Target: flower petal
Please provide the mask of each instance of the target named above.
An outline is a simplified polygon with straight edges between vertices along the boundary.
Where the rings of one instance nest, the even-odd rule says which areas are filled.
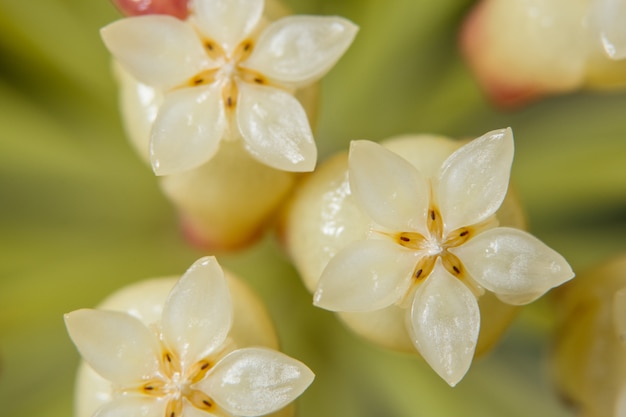
[[[201,390],[211,394],[212,398],[222,407],[234,415],[243,416],[254,416],[263,415],[278,410],[294,400],[309,386],[314,379],[314,375],[308,367],[302,363],[279,352],[265,348],[246,348],[234,351],[219,361],[207,377],[196,385]]]
[[[626,58],[626,28],[624,24],[626,17],[626,4],[621,0],[593,0],[591,8],[591,24],[598,31],[603,46],[606,53],[611,59],[618,60]]]
[[[352,42],[359,28],[348,20],[340,17],[302,16],[290,16],[272,23],[261,35],[250,57],[241,64],[247,67],[258,71],[276,82],[298,86],[309,84],[322,77],[339,59],[345,52]]]
[[[480,325],[480,315],[477,300],[470,290],[459,280],[450,275],[441,265],[440,260],[432,273],[416,291],[410,313],[410,331],[412,340],[419,352],[427,362],[450,386],[454,386],[461,380],[468,370],[472,361],[478,337]]]
[[[465,145],[452,154],[444,163],[441,168],[437,197],[444,222],[445,231],[449,232],[460,227],[476,224],[495,213],[500,206],[507,192],[514,149],[512,130],[508,128],[489,132]]]
[[[352,243],[332,258],[322,273],[314,297],[314,304],[319,307],[334,311],[349,311],[353,312],[378,310],[386,307],[400,300],[407,290],[410,283],[411,277],[420,255],[413,251],[404,250],[401,246],[387,240],[366,240]]]
[[[532,301],[551,288],[559,285],[572,278],[574,274],[570,266],[562,256],[533,236],[523,231],[511,228],[498,227],[479,234],[465,244],[449,250],[460,258],[470,275],[481,285],[487,289],[501,296],[505,296],[506,301],[513,304],[523,304]]]
[[[263,86],[255,86],[241,81],[238,85],[240,93],[237,111],[237,120],[240,131],[244,139],[246,148],[252,156],[261,162],[279,170],[301,172],[313,171],[316,163],[317,151],[312,132],[305,112],[300,103],[291,95],[275,88]]]
[[[205,257],[196,261],[185,273],[172,290],[164,305],[162,321],[163,338],[169,348],[174,350],[181,361],[183,369],[205,357],[223,344],[232,324],[233,307],[227,284],[224,277],[224,273],[214,257]]]
[[[175,91],[166,95],[151,131],[150,153],[153,170],[158,175],[168,175],[186,171],[199,166],[211,159],[217,151],[221,140],[225,133],[227,126],[227,121],[219,88],[216,84],[204,87],[187,88]]]
[[[156,374],[159,366],[160,348],[156,335],[137,319],[125,313],[101,310],[81,309],[72,312],[65,315],[65,323],[70,337],[85,361],[98,373],[118,386],[125,387],[136,385]]]
[[[93,417],[126,417],[130,416],[137,417],[163,417],[165,414],[166,401],[155,397],[139,396],[127,396],[123,397],[119,397],[112,401],[104,405],[95,413]]]
[[[223,48],[230,52],[232,52],[238,43],[244,40],[256,27],[263,13],[264,5],[264,0],[193,0],[191,7],[195,12],[195,17],[199,27],[205,36],[221,44]]]
[[[191,26],[171,16],[159,15],[150,15],[122,19],[108,25],[101,29],[101,36],[106,46],[123,67],[142,83],[161,88],[170,88],[185,81],[189,78],[203,69],[212,67],[213,63],[204,50],[196,34]]]
[[[421,172],[403,158],[391,151],[376,143],[369,141],[351,141],[349,159],[349,171],[350,189],[361,208],[377,223],[394,231],[415,231],[426,234],[426,215],[428,210],[430,187]]]

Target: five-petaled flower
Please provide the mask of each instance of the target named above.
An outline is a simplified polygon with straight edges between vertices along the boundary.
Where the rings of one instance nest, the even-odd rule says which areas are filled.
[[[417,350],[438,374],[451,385],[455,385],[466,373],[472,361],[479,333],[480,315],[477,299],[486,289],[495,293],[502,301],[517,305],[531,302],[550,289],[573,277],[573,272],[563,257],[526,232],[511,228],[497,226],[496,212],[502,203],[507,192],[513,155],[513,138],[510,128],[490,132],[460,148],[447,158],[436,171],[426,167],[424,173],[398,155],[375,143],[367,141],[352,142],[349,158],[349,182],[351,192],[356,202],[372,221],[367,239],[351,243],[332,258],[322,273],[314,298],[316,305],[330,310],[354,312],[379,310],[394,304],[407,307],[407,329]]]
[[[153,169],[157,175],[167,175],[195,168],[212,158],[222,140],[242,138],[245,147],[252,156],[271,167],[288,171],[312,171],[316,163],[317,151],[307,116],[302,106],[292,95],[297,89],[313,83],[324,75],[346,51],[358,30],[355,25],[341,17],[289,16],[267,25],[262,16],[264,7],[264,0],[191,0],[189,19],[182,21],[171,16],[155,15],[125,18],[103,28],[101,32],[104,42],[115,58],[138,81],[164,93],[164,99],[151,129],[150,152]]]
[[[95,415],[99,417],[124,415],[154,417],[207,416],[253,416],[262,415],[278,410],[292,401],[304,391],[313,380],[313,374],[304,364],[281,353],[267,348],[255,347],[237,349],[227,336],[232,324],[233,308],[227,284],[221,269],[213,256],[196,261],[173,288],[163,306],[161,321],[148,327],[137,318],[125,312],[100,310],[78,310],[64,316],[70,336],[85,360],[95,371],[113,384],[113,400],[99,408]]]

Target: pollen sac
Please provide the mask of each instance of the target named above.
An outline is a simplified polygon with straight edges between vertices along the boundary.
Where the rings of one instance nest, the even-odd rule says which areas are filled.
[[[556,300],[559,321],[551,357],[554,381],[563,398],[577,409],[582,416],[624,416],[626,411],[626,328],[626,253],[589,271],[558,290]]]

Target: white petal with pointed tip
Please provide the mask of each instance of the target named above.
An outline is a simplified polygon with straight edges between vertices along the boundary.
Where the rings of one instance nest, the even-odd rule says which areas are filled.
[[[572,278],[574,274],[571,268],[565,259],[555,251],[530,234],[520,230],[511,228],[498,227],[479,234],[465,244],[449,250],[459,257],[474,280],[487,289],[497,294],[506,295],[507,302],[514,304],[521,304],[529,302],[528,298],[533,294],[541,295],[551,288],[559,285]]]
[[[465,145],[453,153],[442,165],[437,192],[438,203],[444,221],[446,233],[461,227],[476,224],[495,213],[500,206],[507,192],[514,149],[512,130],[508,128],[489,132]]]
[[[103,377],[122,387],[140,384],[144,380],[155,375],[159,367],[160,349],[156,335],[137,319],[125,313],[101,310],[80,309],[65,315],[65,322],[70,337],[85,361],[98,373]]]
[[[95,413],[93,417],[126,417],[130,416],[135,417],[163,417],[165,414],[166,401],[163,399],[158,399],[154,397],[140,396],[128,396],[126,397],[119,397],[103,406]]]
[[[370,141],[361,140],[351,142],[349,158],[349,172],[350,190],[359,205],[375,222],[394,231],[415,231],[426,234],[426,217],[429,201],[430,188],[428,183],[421,173],[407,161],[398,155],[378,144]]]
[[[441,265],[440,260],[429,277],[417,289],[410,312],[410,330],[412,341],[422,356],[438,375],[442,377],[449,385],[454,386],[461,380],[468,370],[472,361],[478,337],[480,325],[480,315],[477,300],[470,290],[459,280],[450,275]]]
[[[219,144],[225,133],[227,127],[227,123],[219,87],[215,84],[205,87],[194,87],[174,91],[166,95],[151,131],[150,153],[153,170],[158,175],[168,175],[183,172],[198,167],[212,158],[218,150]]]
[[[314,379],[314,375],[309,368],[302,363],[279,352],[264,348],[246,348],[234,351],[219,361],[207,377],[196,385],[199,389],[211,394],[212,398],[222,407],[234,415],[243,416],[254,416],[263,415],[278,410],[294,400],[309,386]]]
[[[182,83],[203,69],[212,67],[213,63],[204,50],[196,34],[191,26],[171,16],[157,15],[151,15],[121,19],[101,29],[101,36],[108,49],[124,68],[142,83],[161,88],[169,88]]]
[[[317,157],[317,150],[306,113],[297,99],[281,90],[270,87],[252,85],[241,81],[238,85],[240,93],[237,111],[237,122],[247,149],[254,158],[267,165],[280,170],[298,172],[308,172],[314,169]]]
[[[420,257],[418,253],[404,249],[399,245],[388,240],[379,240],[371,239],[352,243],[332,258],[322,273],[314,297],[314,305],[333,311],[344,311],[353,312],[378,310],[386,307],[400,300],[407,291],[413,271]]]
[[[162,328],[163,338],[166,344],[177,353],[184,368],[203,358],[223,344],[230,329],[232,322],[233,307],[228,287],[222,270],[214,257],[204,257],[195,262],[185,273],[172,290],[164,305],[162,321]]]
[[[232,51],[238,43],[244,40],[254,29],[258,23],[263,13],[264,5],[264,0],[193,0],[191,7],[195,12],[195,18],[198,24],[199,28],[205,36],[220,43],[226,50]]]
[[[322,77],[339,59],[345,52],[352,42],[359,28],[347,19],[336,17],[306,16],[289,16],[273,23],[263,31],[251,55],[242,65],[260,72],[277,82],[300,86],[309,84]]]

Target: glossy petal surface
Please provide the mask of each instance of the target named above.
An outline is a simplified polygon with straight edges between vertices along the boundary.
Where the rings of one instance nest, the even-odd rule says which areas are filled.
[[[217,152],[220,141],[225,133],[227,123],[219,88],[215,85],[201,88],[187,88],[175,91],[167,94],[157,116],[151,132],[150,153],[153,170],[158,175],[168,175],[188,170],[197,167],[207,161]]]
[[[309,368],[300,362],[274,350],[262,348],[247,348],[234,351],[219,361],[206,379],[200,382],[197,386],[212,395],[213,399],[221,406],[234,415],[243,416],[256,416],[266,414],[278,410],[294,400],[309,386],[314,379],[314,375]]]
[[[125,313],[100,310],[81,309],[65,315],[65,322],[69,335],[84,359],[93,369],[103,377],[120,386],[128,386],[137,385],[147,378],[156,374],[159,364],[160,350],[156,335],[137,319]]]
[[[191,4],[192,9],[195,10],[195,16],[200,30],[210,39],[216,41],[228,50],[232,51],[236,45],[247,37],[256,26],[262,16],[264,5],[263,0],[193,0]]]
[[[607,55],[611,58],[617,60],[626,58],[626,26],[624,22],[626,21],[626,3],[621,0],[592,0],[593,9],[592,13],[595,20],[602,44]]]
[[[251,85],[247,83],[239,83],[240,95],[237,111],[237,121],[247,149],[251,155],[261,162],[274,168],[286,171],[303,172],[312,171],[316,165],[317,150],[305,111],[297,100],[293,96],[275,88]]]
[[[223,343],[232,323],[232,304],[230,294],[222,270],[214,257],[206,257],[198,260],[190,267],[173,289],[164,305],[162,321],[162,330],[164,340],[169,347],[175,350],[181,360],[183,367],[201,359]]]
[[[410,328],[412,340],[419,352],[433,369],[451,386],[456,385],[463,377],[471,365],[478,337],[480,322],[480,316],[478,304],[475,297],[465,285],[446,271],[439,262],[430,276],[416,291],[410,313],[411,324]]]
[[[533,236],[523,231],[510,228],[495,228],[479,234],[462,246],[451,249],[463,262],[470,275],[482,286],[493,292],[506,295],[507,301],[514,304],[522,304],[531,301],[528,296],[534,293],[540,295],[551,288],[561,284],[574,276],[572,269],[562,256]]]
[[[405,250],[398,245],[388,240],[366,240],[353,243],[333,257],[321,275],[314,297],[314,305],[333,311],[370,311],[380,309],[399,301],[408,288],[411,276],[419,256],[413,252]]]
[[[289,16],[273,23],[262,33],[252,54],[242,65],[257,70],[277,82],[293,85],[302,85],[309,84],[322,77],[339,59],[345,52],[352,42],[358,30],[357,26],[345,19],[338,17],[300,16]]]
[[[437,196],[444,222],[446,233],[458,228],[475,224],[494,214],[501,204],[507,192],[514,150],[512,130],[508,129],[500,129],[485,134],[457,150],[442,165],[439,181]]]
[[[169,88],[182,83],[202,69],[211,66],[212,62],[203,49],[196,34],[191,26],[171,16],[157,15],[149,15],[122,19],[112,23],[101,29],[101,35],[105,45],[122,66],[141,82],[153,86],[163,88]]]
[[[126,417],[130,416],[135,417],[163,417],[165,414],[166,401],[152,397],[140,396],[129,396],[127,397],[120,397],[106,404],[97,411],[93,417]]]
[[[361,208],[377,223],[394,231],[417,231],[423,234],[426,233],[426,213],[428,209],[429,191],[429,186],[422,174],[403,158],[380,145],[370,141],[353,141],[350,148],[349,163],[349,171],[350,189]]]

